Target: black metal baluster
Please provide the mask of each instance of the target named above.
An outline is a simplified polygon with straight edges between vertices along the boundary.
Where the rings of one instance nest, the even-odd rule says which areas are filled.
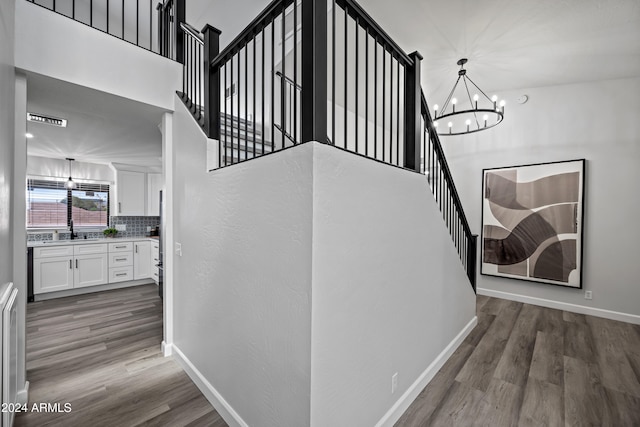
[[[139,46],[139,0],[136,0],[136,45]]]
[[[262,68],[261,85],[261,89],[262,93],[261,102],[262,126],[261,143],[262,151],[261,155],[265,153],[265,91],[265,72],[266,74],[265,65],[265,28],[261,30],[262,36],[262,47],[261,64]]]
[[[110,0],[107,0],[106,3],[106,32],[109,33],[109,18],[110,12],[109,14],[110,4]],[[55,0],[54,1],[54,10],[55,8]]]
[[[234,152],[234,145],[233,147],[234,139],[234,89],[234,82],[233,63],[235,55],[232,55],[230,59],[230,80],[231,78],[230,85],[230,118],[229,116],[230,124],[230,142],[231,160],[231,164],[234,164],[233,158]]]
[[[344,148],[347,149],[347,140],[348,124],[347,120],[348,100],[348,47],[348,8],[345,3],[344,12],[344,77],[344,124],[343,122],[344,130]]]
[[[370,41],[368,28],[365,28],[365,156],[368,156],[369,138],[368,140],[369,130],[368,114],[369,108],[369,45]]]
[[[201,53],[202,51],[199,43],[194,40],[194,44],[196,49],[196,64],[195,64],[197,71],[197,93],[196,97],[198,101],[197,104],[198,114],[198,118],[202,117],[202,110],[203,106],[202,97],[202,68]]]
[[[271,24],[271,68],[270,70],[271,80],[271,142],[272,143],[271,150],[272,153],[275,149],[275,52],[275,16]]]
[[[252,61],[253,67],[253,71],[252,78],[253,76],[252,89],[252,98],[253,102],[252,115],[253,141],[252,154],[255,159],[256,155],[256,97],[257,93],[256,88],[256,51],[257,35],[254,35],[253,40],[253,47],[252,54],[253,56]]]
[[[401,166],[400,157],[400,149],[399,151],[400,143],[400,62],[398,58],[396,58],[397,73],[396,88],[396,140],[397,144],[396,149],[396,161],[398,166]]]
[[[336,66],[336,18],[336,2],[337,1],[333,0],[332,9],[332,144],[335,145],[336,143],[336,136],[335,132],[336,126],[335,124],[336,120]]]
[[[248,42],[244,49],[245,53],[245,65],[244,63],[245,81],[244,91],[245,97],[245,114],[244,118],[245,122],[245,134],[244,138],[245,142],[245,160],[248,159],[248,128],[249,124],[248,119],[248,51],[249,45]]]
[[[75,0],[72,0],[72,19],[76,20],[75,19]]]
[[[153,0],[149,0],[149,50],[153,52],[153,4]]]
[[[122,39],[125,40],[124,32],[125,22],[125,2],[126,1],[122,0],[122,35]]]
[[[386,92],[386,49],[384,45],[382,45],[382,94],[381,98],[382,106],[382,161],[385,162],[385,151],[386,129],[386,105],[387,101]]]
[[[237,101],[237,138],[237,154],[238,158],[237,163],[241,162],[241,96],[242,92],[241,79],[241,49],[237,53],[237,69],[236,92],[238,94]]]
[[[358,108],[359,100],[358,85],[359,75],[358,71],[359,57],[359,39],[358,35],[359,31],[359,18],[356,16],[355,23],[355,81],[355,139],[355,152],[358,153],[358,131],[359,123]]]
[[[227,80],[228,63],[224,63],[224,87],[223,91],[224,95],[224,115],[223,119],[224,123],[224,151],[225,153],[224,158],[225,160],[224,165],[227,166],[228,156],[228,118],[227,101],[227,97],[228,99],[227,93],[231,94],[231,91],[227,92],[228,89]]]
[[[280,82],[281,92],[281,141],[282,145],[281,149],[285,147],[285,131],[286,127],[285,112],[285,83],[286,69],[285,32],[285,22],[286,18],[284,6],[282,11],[281,26],[281,61],[282,77]]]
[[[293,60],[293,70],[294,74],[293,79],[293,106],[292,110],[293,124],[293,143],[295,144],[299,141],[298,136],[298,128],[297,123],[298,119],[297,114],[298,109],[297,106],[298,98],[297,94],[298,90],[297,77],[298,57],[297,52],[298,51],[297,44],[297,28],[298,24],[297,15],[297,1],[295,0],[293,2],[294,23],[293,28],[293,52],[294,57]]]
[[[374,35],[374,124],[373,128],[374,132],[374,158],[377,159],[377,106],[378,102],[377,102],[378,72],[378,43]]]
[[[390,108],[389,115],[389,129],[390,133],[389,146],[389,155],[390,153],[389,162],[391,164],[393,164],[393,56],[390,51],[390,55],[389,68],[390,68],[389,101]]]

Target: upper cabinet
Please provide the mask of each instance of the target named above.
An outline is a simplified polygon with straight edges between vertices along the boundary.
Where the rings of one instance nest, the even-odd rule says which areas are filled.
[[[160,173],[136,171],[116,169],[115,173],[116,181],[115,190],[112,194],[113,199],[112,210],[112,215],[117,216],[159,216],[159,191],[161,190],[163,181]]]
[[[162,188],[162,174],[158,173],[147,173],[147,216],[160,216],[159,207],[159,193]]]
[[[126,171],[118,170],[116,176],[116,192],[115,215],[120,216],[145,216],[146,187],[146,174],[142,172]]]

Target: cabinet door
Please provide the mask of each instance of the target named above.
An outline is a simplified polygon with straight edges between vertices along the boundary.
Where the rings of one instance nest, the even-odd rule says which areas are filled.
[[[38,294],[69,289],[73,288],[73,276],[74,270],[72,257],[64,256],[62,257],[56,257],[38,258],[34,259],[33,268],[34,294]]]
[[[150,241],[144,241],[140,242],[134,242],[134,280],[149,278],[151,276],[150,263],[151,254],[150,253]]]
[[[118,171],[116,187],[117,191],[117,198],[116,214],[120,216],[145,216],[145,202],[146,198],[145,187],[145,173],[141,172],[125,171]]]
[[[147,216],[159,216],[159,192],[162,187],[162,175],[158,173],[147,173]]]
[[[74,262],[74,286],[75,288],[99,285],[108,283],[108,255],[104,253],[102,254],[80,255],[75,257]]]

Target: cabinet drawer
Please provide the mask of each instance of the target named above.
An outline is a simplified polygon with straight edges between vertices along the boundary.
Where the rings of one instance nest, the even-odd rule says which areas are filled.
[[[74,245],[73,247],[74,255],[79,255],[96,254],[107,253],[107,244],[83,244],[79,245]]]
[[[109,268],[128,266],[133,266],[133,252],[117,252],[115,253],[109,253]]]
[[[119,252],[123,252],[132,251],[133,249],[133,242],[120,242],[116,243],[109,243],[109,253]]]
[[[73,246],[68,245],[66,246],[54,246],[34,248],[34,259],[41,258],[55,257],[68,256],[73,256]]]
[[[129,266],[125,267],[109,268],[109,283],[114,283],[133,280],[133,266]]]

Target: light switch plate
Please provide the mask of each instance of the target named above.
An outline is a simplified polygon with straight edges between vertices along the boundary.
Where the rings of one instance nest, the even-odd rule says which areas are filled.
[[[182,247],[181,243],[177,243],[176,241],[175,246],[175,251],[176,255],[181,256],[182,256]]]

